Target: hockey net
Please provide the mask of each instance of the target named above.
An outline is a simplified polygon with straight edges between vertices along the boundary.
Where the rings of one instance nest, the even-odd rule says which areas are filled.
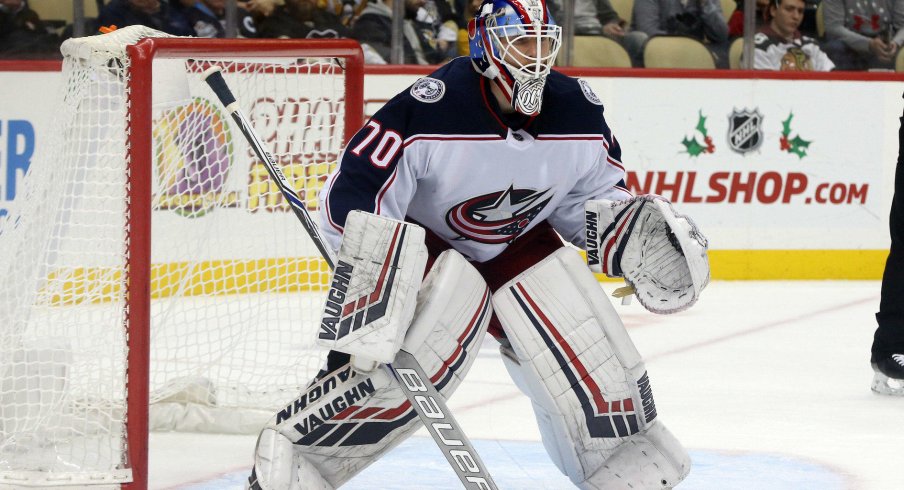
[[[20,197],[0,221],[0,422],[0,485],[68,485],[146,483],[147,428],[242,433],[255,433],[274,412],[297,395],[321,366],[324,353],[313,344],[328,269],[269,176],[199,75],[213,64],[219,65],[247,115],[312,213],[317,214],[316,194],[336,162],[343,143],[362,123],[362,77],[360,48],[352,41],[271,41],[176,39],[143,27],[131,27],[104,35],[65,42],[61,92],[53,126],[23,181]]]

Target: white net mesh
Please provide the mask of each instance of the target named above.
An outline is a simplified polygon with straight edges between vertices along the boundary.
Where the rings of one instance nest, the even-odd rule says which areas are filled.
[[[180,58],[153,61],[153,121],[129,120],[126,77],[130,66],[124,47],[156,31],[128,28],[113,33],[64,43],[63,87],[52,138],[30,167],[20,198],[0,224],[0,274],[7,279],[0,287],[0,483],[120,481],[129,477],[124,452],[127,334],[128,201],[130,184],[128,168],[128,125],[153,124],[151,319],[150,371],[152,427],[250,433],[302,389],[321,365],[323,354],[313,343],[328,268],[239,132],[199,76],[212,62],[219,66],[248,117],[312,212],[316,214],[316,193],[335,164],[343,137],[345,80],[339,62],[330,58],[243,58],[240,51],[223,60],[200,53]]]

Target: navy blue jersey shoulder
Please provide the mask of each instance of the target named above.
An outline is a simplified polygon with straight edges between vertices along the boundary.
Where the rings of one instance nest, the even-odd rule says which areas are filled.
[[[534,129],[539,133],[550,134],[605,134],[608,140],[610,134],[603,116],[603,106],[592,102],[584,91],[590,88],[583,88],[579,80],[552,70],[547,79],[542,108]]]
[[[405,138],[419,134],[499,134],[500,126],[497,118],[493,116],[488,97],[493,97],[483,81],[483,77],[473,69],[469,58],[463,57],[452,60],[427,76],[442,84],[442,95],[434,101],[412,94],[423,78],[387,102],[373,117],[384,127],[393,128]],[[603,117],[603,106],[591,102],[578,80],[552,70],[547,79],[542,110],[529,129],[533,132],[549,134],[605,134],[608,139],[610,135]]]
[[[373,117],[386,127],[392,127],[401,133],[404,138],[419,134],[484,134],[498,132],[498,127],[489,116],[481,89],[481,75],[474,70],[469,59],[463,57],[452,60],[427,76],[439,82],[442,94],[434,100],[429,97],[419,96],[414,93],[425,78],[420,79],[386,103]],[[435,84],[430,86],[431,93],[436,90]]]

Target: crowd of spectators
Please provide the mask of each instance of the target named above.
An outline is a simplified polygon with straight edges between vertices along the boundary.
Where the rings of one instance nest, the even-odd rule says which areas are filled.
[[[86,30],[91,34],[110,28],[141,24],[176,36],[225,37],[231,29],[240,37],[285,38],[354,38],[363,44],[366,63],[383,64],[391,62],[393,2],[404,2],[403,57],[404,64],[437,64],[468,53],[467,23],[479,6],[481,0],[239,0],[235,26],[226,26],[226,0],[107,0]],[[904,0],[757,0],[754,69],[770,70],[828,71],[833,70],[893,70],[898,52],[904,41]],[[728,15],[720,0],[631,0],[631,15],[619,14],[608,0],[572,0],[575,36],[604,36],[618,42],[629,55],[633,66],[642,67],[646,41],[655,36],[677,36],[694,38],[709,48],[718,68],[728,68],[729,45],[743,35],[743,0],[737,0],[737,8]],[[58,56],[58,45],[73,33],[72,27],[45,23],[29,5],[29,0],[0,0],[0,57],[24,59]],[[564,18],[563,0],[548,0],[554,19]],[[821,2],[824,32],[817,32],[815,19],[817,2]]]
[[[30,9],[25,0],[0,0],[0,57],[28,59],[45,57],[47,53],[55,53],[60,43],[60,37],[54,33],[47,27],[34,10]]]

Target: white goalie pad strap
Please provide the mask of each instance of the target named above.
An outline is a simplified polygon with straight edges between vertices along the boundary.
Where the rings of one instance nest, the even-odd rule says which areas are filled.
[[[710,275],[707,253],[708,241],[689,217],[678,214],[667,199],[654,195],[645,195],[624,201],[592,200],[585,204],[588,264],[593,271],[604,273],[610,277],[623,277],[634,290],[639,302],[649,311],[662,314],[679,312],[693,305],[708,282]]]
[[[295,451],[300,452],[332,486],[337,487],[401,442],[421,426],[417,415],[395,381],[382,369],[369,373],[357,373],[347,364],[319,380],[277,414],[270,424],[295,444]],[[426,279],[418,296],[417,311],[405,339],[405,349],[413,354],[440,393],[447,399],[453,393],[474,361],[492,315],[490,292],[479,274],[458,252],[449,250],[438,257]]]
[[[327,295],[318,336],[318,344],[327,348],[381,363],[390,363],[400,347],[414,314],[417,294],[420,288],[427,259],[424,230],[418,226],[359,211],[353,211],[348,216],[330,288]]]
[[[493,299],[494,309],[512,347],[505,364],[519,388],[531,397],[547,450],[560,469],[576,484],[584,485],[625,442],[637,437],[655,422],[656,410],[644,364],[622,323],[595,278],[574,250],[562,248],[520,275],[495,293]],[[667,476],[672,479],[677,471],[670,471]]]

